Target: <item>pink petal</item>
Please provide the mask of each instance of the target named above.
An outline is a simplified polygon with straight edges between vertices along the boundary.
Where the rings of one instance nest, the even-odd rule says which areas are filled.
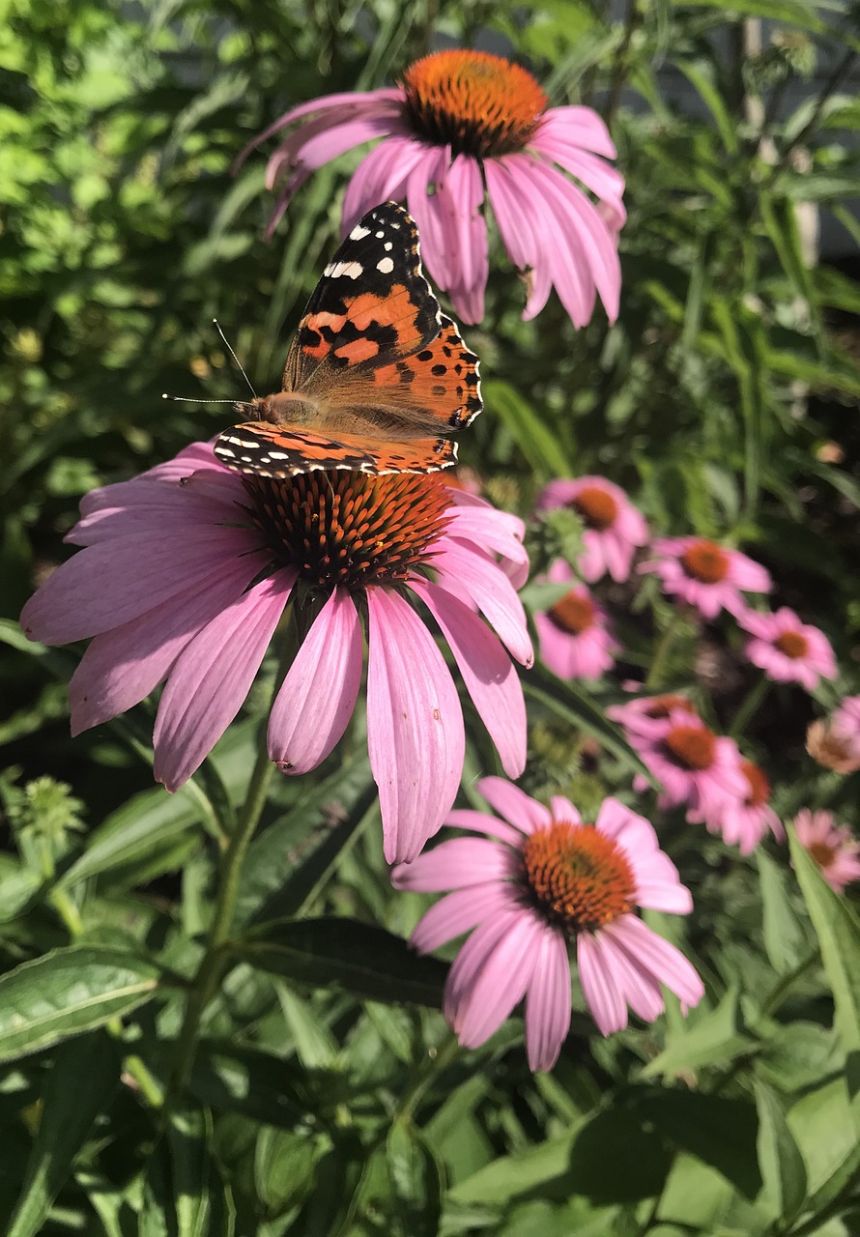
[[[153,736],[155,752],[154,777],[170,790],[175,790],[197,769],[241,708],[280,619],[295,579],[294,572],[280,571],[252,588],[199,632],[178,657],[161,698]]]
[[[448,894],[427,911],[414,930],[409,941],[420,953],[429,953],[474,928],[488,916],[506,907],[510,907],[513,903],[511,885],[499,882],[467,887]]]
[[[581,984],[587,1005],[601,1034],[605,1036],[626,1027],[628,1020],[626,1001],[618,985],[612,965],[612,957],[606,953],[600,934],[581,933],[577,939],[577,959]]]
[[[536,830],[548,827],[551,822],[551,816],[546,807],[503,778],[490,776],[478,781],[476,787],[478,791],[491,807],[508,822],[524,833],[530,834]]]
[[[704,995],[703,984],[695,969],[677,948],[651,930],[642,920],[631,914],[622,917],[602,930],[630,957],[633,963],[647,970],[654,979],[675,993],[685,1008],[694,1007]]]
[[[509,166],[507,157],[485,161],[485,172],[490,200],[504,245],[513,262],[526,276],[528,294],[522,319],[531,320],[545,307],[552,285],[552,265],[545,239],[545,232],[529,194],[527,180],[515,174],[516,169]]]
[[[380,103],[396,103],[404,98],[400,88],[384,88],[368,92],[340,92],[318,98],[292,108],[255,137],[238,155],[233,166],[233,172],[237,171],[250,153],[274,134],[306,117],[314,116],[319,113],[340,111],[344,119],[352,119],[366,110],[376,110]],[[339,123],[339,118],[332,117],[332,123]]]
[[[512,846],[519,848],[523,840],[522,833],[493,816],[470,809],[454,809],[448,815],[445,822],[448,827],[461,829],[479,833],[502,840]]]
[[[274,702],[269,721],[268,734],[269,755],[285,774],[302,774],[314,768],[325,759],[342,736],[353,713],[360,686],[363,660],[363,644],[360,620],[353,600],[347,590],[336,588],[326,602],[297,653]]]
[[[499,913],[498,920],[487,920],[465,943],[451,970],[449,984],[452,992],[460,990],[460,976],[457,972],[461,964],[464,973],[472,968],[460,962],[472,947],[483,954],[481,964],[473,978],[456,1002],[452,1022],[461,1044],[466,1047],[476,1047],[485,1042],[501,1025],[525,994],[534,972],[537,947],[543,927],[543,923],[528,911],[518,909]],[[493,929],[494,941],[488,950],[480,939],[485,927]]]
[[[560,933],[546,926],[541,934],[531,982],[527,990],[525,1014],[526,1042],[529,1065],[532,1071],[547,1071],[554,1067],[570,1026],[571,1016],[571,990],[570,971],[566,944]]]
[[[268,555],[250,555],[219,565],[209,578],[171,598],[169,602],[93,639],[73,675],[69,686],[72,736],[123,713],[144,699],[166,675],[177,657],[192,638],[221,611],[236,601],[267,562]]]
[[[605,964],[609,967],[626,1003],[643,1020],[652,1021],[661,1015],[664,1009],[664,1000],[659,986],[651,975],[645,971],[619,947],[611,935],[604,932],[600,938],[600,946]]]
[[[539,133],[549,133],[574,147],[590,151],[613,160],[617,153],[606,126],[600,116],[591,109],[583,106],[564,106],[550,109],[541,120]]]
[[[452,651],[472,700],[498,751],[505,771],[512,778],[519,777],[526,766],[526,714],[522,688],[509,656],[498,639],[479,618],[448,591],[414,576],[409,585],[428,607],[439,625]]]
[[[472,156],[458,155],[451,164],[438,187],[436,196],[443,214],[448,242],[447,246],[449,291],[457,313],[467,323],[480,322],[484,312],[484,295],[488,274],[488,247],[486,226],[481,209],[484,192],[479,164]]]
[[[216,567],[257,547],[246,530],[213,526],[175,527],[156,523],[151,528],[82,549],[54,572],[25,605],[20,621],[29,638],[51,645],[67,643],[97,635],[134,620],[192,586],[200,586]]]
[[[380,203],[390,200],[403,201],[406,197],[406,186],[410,171],[423,157],[425,150],[423,145],[411,138],[392,137],[383,141],[366,156],[353,174],[345,195],[342,214],[342,230],[345,235],[367,211]]]
[[[447,840],[420,855],[410,862],[398,864],[392,872],[392,882],[397,889],[422,892],[438,892],[507,879],[512,871],[512,852],[506,847],[484,838],[465,837]]]
[[[563,796],[551,796],[550,804],[550,808],[552,820],[556,822],[564,821],[575,824],[582,824],[582,819],[580,814],[570,800]]]
[[[415,163],[408,177],[406,191],[408,208],[418,226],[421,242],[421,251],[428,270],[435,283],[443,290],[447,290],[451,283],[451,267],[449,263],[450,240],[444,212],[440,204],[438,193],[429,193],[430,185],[436,187],[443,179],[451,160],[450,147],[424,147],[423,157]]]
[[[434,553],[431,564],[439,573],[439,582],[450,592],[456,595],[466,594],[478,607],[518,662],[527,667],[533,665],[533,653],[523,606],[509,579],[494,561],[468,546],[449,537],[437,543],[441,548]]]
[[[367,692],[368,744],[372,771],[380,793],[385,859],[390,863],[413,860],[427,840],[438,830],[455,799],[463,767],[465,740],[460,701],[449,671],[429,631],[402,596],[382,588],[367,589],[369,621],[369,663]]]

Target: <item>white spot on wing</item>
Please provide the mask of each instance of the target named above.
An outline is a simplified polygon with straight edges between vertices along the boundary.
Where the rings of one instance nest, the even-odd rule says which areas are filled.
[[[378,261],[377,266],[378,271],[384,274],[390,274],[394,268],[394,263],[392,258],[388,257],[384,257]]]
[[[356,241],[360,240],[370,235],[370,229],[364,227],[359,224],[356,224],[350,233],[350,239]]]

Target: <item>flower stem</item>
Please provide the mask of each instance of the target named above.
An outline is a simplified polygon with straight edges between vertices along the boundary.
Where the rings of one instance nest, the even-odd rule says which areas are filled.
[[[182,1026],[178,1040],[175,1064],[170,1090],[172,1097],[182,1091],[187,1084],[193,1064],[200,1022],[206,1007],[217,991],[226,963],[224,946],[228,940],[233,922],[243,860],[264,806],[275,766],[268,757],[265,727],[263,727],[256,762],[251,775],[245,800],[222,861],[219,889],[203,957],[189,992]]]
[[[769,692],[770,682],[763,674],[752,687],[738,709],[729,732],[731,737],[735,738],[742,734],[754,715],[758,710]]]
[[[649,689],[659,685],[662,678],[664,669],[681,620],[681,610],[675,610],[664,631],[656,647],[653,659],[644,684],[645,688]]]

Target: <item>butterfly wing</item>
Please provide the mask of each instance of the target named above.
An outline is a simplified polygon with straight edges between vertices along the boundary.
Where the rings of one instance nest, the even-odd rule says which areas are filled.
[[[246,473],[281,478],[316,469],[346,469],[375,474],[436,471],[456,463],[456,447],[447,437],[470,423],[482,409],[477,357],[467,349],[453,320],[443,315],[421,268],[417,227],[405,208],[390,202],[370,210],[352,230],[327,267],[306,308],[288,355],[282,389],[314,411],[312,425],[279,418],[240,425],[222,433],[215,442],[215,455],[228,467]],[[298,405],[276,395],[261,404],[280,400],[291,418]]]
[[[450,467],[456,463],[457,446],[446,437],[418,438],[403,442],[379,440],[370,444],[363,435],[341,430],[335,437],[309,429],[289,429],[263,423],[249,423],[236,426],[220,435],[215,448],[218,458],[233,469],[253,475],[281,479],[312,471],[348,470],[373,475],[396,473],[425,473]]]
[[[283,390],[307,390],[320,394],[346,377],[348,372],[392,363],[425,347],[439,332],[441,310],[421,267],[417,225],[407,211],[395,202],[388,202],[368,211],[354,227],[330,261],[308,303],[289,352],[283,378]]]

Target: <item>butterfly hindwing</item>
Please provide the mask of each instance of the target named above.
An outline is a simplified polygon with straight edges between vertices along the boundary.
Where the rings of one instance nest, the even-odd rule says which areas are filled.
[[[284,428],[263,423],[249,423],[236,426],[220,435],[214,449],[220,461],[239,471],[258,476],[280,479],[315,470],[348,470],[374,475],[403,472],[425,473],[449,467],[456,463],[457,445],[444,437],[414,439],[407,442],[367,442],[362,435],[341,431],[334,437],[313,430]]]

